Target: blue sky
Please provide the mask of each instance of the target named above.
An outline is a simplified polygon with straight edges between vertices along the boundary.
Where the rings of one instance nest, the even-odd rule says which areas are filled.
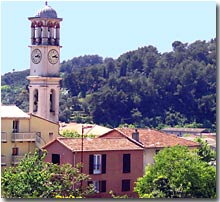
[[[172,50],[172,43],[177,40],[186,43],[191,43],[197,40],[204,40],[208,41],[216,36],[216,1],[187,1],[183,2],[177,1],[119,1],[98,1],[94,2],[90,1],[48,1],[48,4],[57,11],[58,17],[63,18],[61,25],[61,44],[63,47],[61,50],[61,61],[71,59],[75,57],[86,55],[97,54],[103,57],[111,57],[116,58],[125,52],[149,45],[153,45],[162,53]],[[44,7],[44,1],[1,1],[1,74],[9,72],[13,69],[17,71],[28,69],[30,62],[30,51],[28,46],[30,43],[30,21],[26,18],[35,16],[38,10]]]

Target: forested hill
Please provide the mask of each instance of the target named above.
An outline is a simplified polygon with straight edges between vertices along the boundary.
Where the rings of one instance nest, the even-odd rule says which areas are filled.
[[[193,123],[195,125],[210,128],[215,128],[216,120],[216,38],[207,42],[199,40],[189,44],[176,41],[172,43],[173,51],[163,53],[159,53],[156,47],[148,46],[122,54],[118,59],[106,58],[104,59],[97,55],[93,55],[78,57],[61,63],[60,70],[63,79],[61,84],[60,115],[60,120],[63,121],[91,122],[108,126],[116,127],[122,124],[132,124],[138,127],[149,127],[160,128],[165,125],[174,126],[182,126]],[[28,71],[9,73],[2,76],[2,103],[9,104],[15,103],[24,110],[28,111],[28,82],[24,80],[28,72]]]

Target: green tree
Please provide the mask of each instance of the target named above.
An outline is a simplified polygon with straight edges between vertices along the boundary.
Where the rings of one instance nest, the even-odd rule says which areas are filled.
[[[206,162],[202,161],[195,151],[191,151],[187,148],[182,146],[177,146],[170,148],[166,148],[160,151],[155,157],[155,165],[148,165],[146,168],[146,174],[138,179],[134,189],[138,194],[140,198],[216,198],[216,171],[215,167],[211,166]]]
[[[61,134],[62,136],[67,137],[76,138],[80,138],[83,136],[76,131],[74,130],[63,130]],[[95,138],[95,135],[91,134],[84,134],[83,137],[86,138]]]
[[[78,138],[82,137],[81,136],[77,131],[73,130],[63,130],[61,135],[65,137]]]
[[[82,192],[81,187],[81,181],[89,180],[89,176],[84,174],[80,173],[80,165],[73,167],[69,164],[58,165],[53,163],[43,162],[46,155],[46,150],[43,153],[36,150],[34,154],[35,155],[27,154],[21,162],[15,167],[9,167],[3,171],[1,181],[2,197],[7,198],[54,198],[57,196],[61,196],[66,197],[70,196],[79,197],[84,197],[93,192],[95,188],[91,186],[87,187]]]
[[[210,162],[216,160],[216,153],[212,150],[211,150],[210,146],[207,142],[207,141],[202,140],[201,138],[197,138],[196,141],[197,142],[200,144],[200,148],[197,150],[197,154],[202,158],[200,159],[206,162]]]

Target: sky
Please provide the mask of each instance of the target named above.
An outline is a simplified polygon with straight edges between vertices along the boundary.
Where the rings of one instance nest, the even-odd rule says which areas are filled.
[[[116,59],[122,54],[129,51],[138,49],[138,48],[151,45],[157,48],[160,53],[172,51],[172,43],[175,41],[180,41],[184,43],[192,43],[198,40],[204,40],[208,41],[216,37],[216,1],[110,1],[48,1],[48,5],[55,9],[59,18],[63,18],[61,25],[61,37],[60,45],[62,46],[61,51],[61,62],[76,57],[87,55],[98,55],[104,58],[109,57]],[[13,70],[18,71],[29,69],[30,61],[30,32],[31,34],[29,17],[34,17],[39,9],[45,6],[45,1],[1,1],[1,75]]]

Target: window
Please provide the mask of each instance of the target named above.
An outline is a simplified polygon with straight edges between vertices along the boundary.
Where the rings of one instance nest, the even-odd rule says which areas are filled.
[[[60,165],[60,155],[58,154],[52,154],[52,163]]]
[[[98,193],[99,193],[99,181],[93,181],[93,184],[95,188],[95,192]]]
[[[52,140],[53,138],[53,132],[49,132],[49,139]]]
[[[123,192],[128,191],[130,191],[130,180],[122,180],[122,190]]]
[[[93,158],[93,173],[96,174],[100,174],[101,172],[101,155],[94,155]]]
[[[130,180],[122,180],[122,185],[121,190],[124,191],[130,191]]]
[[[123,154],[123,173],[130,173],[130,154]]]
[[[13,120],[13,133],[18,133],[19,131],[19,121],[17,120]]]
[[[106,181],[102,180],[104,181],[90,181],[89,180],[88,185],[91,184],[93,184],[95,188],[95,192],[98,193],[102,192],[106,192]]]
[[[101,174],[106,173],[106,154],[96,154],[94,155],[90,155],[89,158],[89,174]]]
[[[99,182],[100,184],[100,190],[98,191],[102,192],[106,192],[106,181],[105,182],[104,180]]]
[[[18,151],[19,151],[18,147],[14,147],[13,149],[12,147],[12,153],[13,157],[14,155],[18,155]]]

